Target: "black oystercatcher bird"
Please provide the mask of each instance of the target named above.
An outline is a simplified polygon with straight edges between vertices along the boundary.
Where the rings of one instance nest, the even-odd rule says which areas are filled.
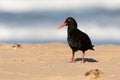
[[[58,27],[57,29],[63,28],[64,26],[68,26],[68,30],[67,31],[68,35],[67,40],[69,45],[72,50],[72,58],[70,62],[74,62],[74,58],[75,54],[76,51],[81,50],[83,52],[82,56],[82,60],[83,64],[84,62],[85,51],[90,50],[94,50],[93,47],[95,46],[93,46],[89,37],[86,33],[83,32],[78,29],[77,28],[77,23],[74,18],[70,17],[68,17],[63,24]]]

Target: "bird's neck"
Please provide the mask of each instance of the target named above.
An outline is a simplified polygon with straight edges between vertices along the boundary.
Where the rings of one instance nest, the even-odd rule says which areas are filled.
[[[77,29],[77,25],[68,25],[68,33],[70,33],[73,29]]]

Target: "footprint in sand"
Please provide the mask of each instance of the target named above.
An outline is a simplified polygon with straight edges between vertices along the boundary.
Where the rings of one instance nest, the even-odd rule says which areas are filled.
[[[102,80],[101,77],[103,77],[103,72],[98,69],[94,69],[92,70],[91,70],[85,73],[86,80]]]
[[[42,57],[38,57],[37,59],[37,63],[45,63],[44,59]]]
[[[24,59],[20,58],[16,58],[15,60],[14,58],[14,63],[19,64],[25,64],[25,63]]]
[[[14,44],[12,47],[16,49],[18,48],[22,48],[22,45],[18,44]]]

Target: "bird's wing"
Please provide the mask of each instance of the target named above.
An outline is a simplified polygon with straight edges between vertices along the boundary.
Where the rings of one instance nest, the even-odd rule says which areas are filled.
[[[84,44],[89,45],[87,44],[91,45],[91,41],[88,35],[81,31],[77,29],[73,29],[70,34],[70,37],[76,42],[80,44],[83,44],[86,45]]]

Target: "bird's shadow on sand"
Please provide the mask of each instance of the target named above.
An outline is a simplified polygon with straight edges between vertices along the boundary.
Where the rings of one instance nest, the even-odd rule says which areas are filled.
[[[84,61],[87,62],[92,62],[90,63],[99,62],[97,60],[90,58],[84,58]],[[75,62],[82,61],[82,58],[77,58],[76,57]]]

